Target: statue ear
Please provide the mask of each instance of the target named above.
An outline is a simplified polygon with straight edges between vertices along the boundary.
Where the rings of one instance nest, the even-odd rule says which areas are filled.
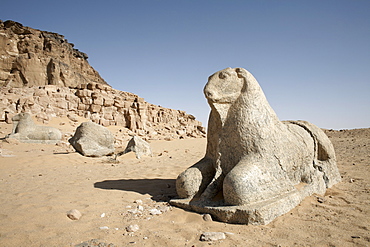
[[[241,68],[235,68],[235,70],[237,74],[238,77],[241,78],[247,79],[247,71],[245,69]]]

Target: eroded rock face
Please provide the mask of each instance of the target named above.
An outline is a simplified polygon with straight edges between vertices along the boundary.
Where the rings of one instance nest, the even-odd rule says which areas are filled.
[[[77,128],[75,133],[73,137],[68,140],[75,150],[85,156],[92,157],[99,157],[104,156],[111,155],[115,152],[114,143],[114,137],[112,133],[106,128],[102,126],[92,122],[84,122]]]
[[[88,56],[74,48],[74,45],[68,42],[63,35],[34,29],[13,21],[0,21],[0,86],[16,87],[50,85],[54,85],[68,87],[74,87],[79,84],[93,82],[108,85],[100,76],[97,71],[92,68],[87,61]]]
[[[267,224],[276,217],[289,211],[301,202],[305,197],[315,193],[322,194],[330,187],[341,180],[336,164],[334,149],[330,141],[323,131],[314,125],[304,121],[298,121],[280,122],[275,113],[268,103],[260,86],[251,73],[241,68],[228,68],[210,76],[204,90],[205,95],[211,108],[207,137],[207,149],[205,157],[179,175],[176,182],[177,193],[184,200],[173,200],[172,204],[203,213],[210,213],[217,219],[225,222],[251,224]],[[214,199],[218,193],[222,193],[222,200]]]
[[[54,143],[60,141],[62,137],[62,135],[59,129],[53,127],[36,125],[33,121],[29,113],[19,113],[12,118],[13,126],[12,133],[7,136],[7,138],[14,138],[20,140],[21,142],[42,143]]]

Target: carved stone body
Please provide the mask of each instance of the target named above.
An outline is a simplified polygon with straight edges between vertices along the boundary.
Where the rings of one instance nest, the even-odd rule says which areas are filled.
[[[7,138],[14,138],[19,140],[23,142],[38,142],[42,143],[57,142],[61,139],[62,136],[61,131],[53,127],[36,125],[33,121],[29,113],[19,113],[12,118],[13,124],[13,128],[12,133],[7,136]]]
[[[221,221],[237,223],[266,224],[279,215],[288,211],[294,207],[305,197],[314,193],[323,194],[327,188],[340,181],[340,177],[336,164],[334,149],[328,137],[317,127],[305,121],[297,121],[281,122],[267,101],[262,90],[253,75],[244,69],[240,68],[228,68],[211,75],[204,89],[205,95],[211,108],[208,127],[207,140],[207,148],[205,157],[179,175],[176,182],[177,194],[185,200],[174,200],[173,204],[201,212],[210,212]],[[229,210],[224,206],[237,206],[236,210],[248,212],[248,205],[274,205],[274,199],[287,203],[282,209],[275,209],[271,206],[269,213],[258,213],[263,215],[258,219],[248,213],[244,214],[244,219],[233,217],[229,213],[219,214],[220,211]],[[211,211],[208,207],[215,207]]]

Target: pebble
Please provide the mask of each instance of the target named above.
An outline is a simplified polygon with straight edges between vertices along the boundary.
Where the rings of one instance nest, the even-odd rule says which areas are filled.
[[[139,199],[137,200],[136,200],[133,202],[140,205],[143,204],[143,201]]]
[[[317,197],[317,201],[320,203],[324,203],[325,201],[325,199],[321,197]]]
[[[200,241],[215,241],[219,240],[226,239],[226,236],[224,232],[205,232],[203,233],[202,233],[200,237]]]
[[[163,213],[158,209],[154,208],[154,209],[149,210],[149,213],[152,215],[159,215]]]
[[[100,230],[108,230],[110,228],[106,226],[102,226],[104,227],[99,227]]]
[[[138,214],[140,214],[141,216],[142,213],[143,212],[137,209],[133,209],[126,211],[128,212],[135,215]]]
[[[105,215],[107,214],[103,213],[99,216],[102,218],[106,216]]]
[[[129,232],[135,232],[139,230],[139,226],[136,224],[132,225],[130,225],[126,227],[126,231]]]
[[[67,217],[71,219],[72,220],[78,220],[80,219],[82,215],[81,212],[80,212],[76,209],[74,209],[67,212]]]
[[[209,214],[204,214],[203,216],[203,220],[206,221],[213,221],[212,216]]]
[[[158,207],[158,211],[159,210],[163,213],[168,212],[171,208],[171,207],[164,205],[162,205]]]
[[[83,242],[83,243],[75,245],[74,247],[96,247],[94,246],[99,247],[115,247],[115,245],[111,243],[108,244],[97,239],[91,239],[91,240]]]

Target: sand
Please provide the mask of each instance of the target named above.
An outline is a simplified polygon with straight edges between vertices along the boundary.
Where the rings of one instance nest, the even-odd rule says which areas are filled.
[[[107,157],[99,158],[90,158],[82,156],[66,145],[34,144],[0,141],[0,246],[74,246],[86,241],[94,239],[117,246],[306,246],[370,246],[370,128],[340,131],[326,131],[335,146],[339,169],[342,176],[342,182],[327,190],[326,195],[314,195],[305,199],[299,206],[265,226],[236,225],[213,221],[204,221],[202,215],[173,207],[168,207],[166,201],[175,196],[175,179],[179,173],[204,156],[206,143],[206,139],[191,139],[167,141],[150,141],[154,157],[144,157],[139,160],[131,153],[119,157],[116,163]],[[203,242],[198,239],[203,232],[226,232],[226,239],[210,242]],[[61,129],[65,133],[72,133],[76,126],[63,119],[56,119],[47,124]],[[78,209],[83,215],[79,220],[72,220],[67,217],[67,210]],[[11,132],[12,125],[0,123],[0,138]],[[125,227],[135,224],[139,225],[139,231],[128,233]],[[157,208],[167,211],[158,215],[150,215],[150,210]],[[111,128],[112,133],[119,134],[119,127]],[[138,206],[142,214],[134,213]],[[62,120],[65,124],[59,125]]]

